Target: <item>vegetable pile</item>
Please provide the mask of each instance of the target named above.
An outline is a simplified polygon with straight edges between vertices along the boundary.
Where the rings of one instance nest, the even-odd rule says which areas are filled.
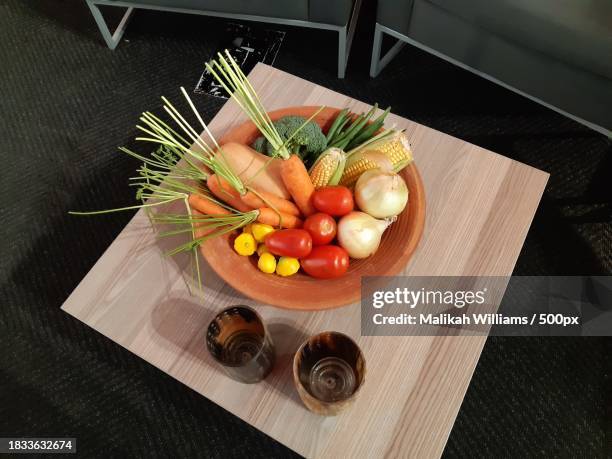
[[[256,125],[261,135],[250,145],[232,142],[219,145],[185,90],[181,90],[195,118],[205,132],[201,135],[166,98],[162,98],[168,122],[149,112],[144,112],[137,127],[143,134],[135,140],[156,144],[156,150],[148,156],[124,148],[120,150],[143,162],[133,180],[140,204],[123,208],[74,214],[97,214],[139,208],[147,209],[176,202],[184,203],[185,213],[150,212],[151,222],[169,225],[172,229],[162,232],[161,236],[189,235],[189,240],[169,252],[196,251],[201,244],[211,238],[229,234],[236,254],[253,260],[262,273],[287,277],[302,271],[307,275],[320,279],[336,278],[347,273],[351,259],[365,258],[376,252],[383,233],[408,204],[408,189],[399,172],[412,161],[412,151],[403,131],[384,128],[384,121],[390,109],[375,117],[377,105],[366,113],[356,114],[346,109],[340,111],[325,130],[313,120],[323,107],[309,118],[286,116],[272,122],[255,91],[228,51],[205,65],[208,71]],[[197,254],[194,259],[198,278],[201,282]]]

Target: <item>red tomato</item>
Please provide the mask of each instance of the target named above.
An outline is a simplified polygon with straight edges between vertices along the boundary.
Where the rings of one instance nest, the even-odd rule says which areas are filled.
[[[325,186],[315,191],[312,198],[313,206],[319,211],[335,217],[344,216],[353,210],[354,206],[353,196],[351,192],[347,187],[341,186]]]
[[[276,231],[267,235],[265,239],[265,244],[271,253],[275,255],[292,257],[297,258],[308,256],[312,249],[312,239],[310,233],[303,229],[285,229]]]
[[[327,279],[341,276],[346,273],[349,265],[349,256],[345,249],[338,246],[330,245],[319,246],[314,247],[311,252],[307,257],[300,260],[301,266],[306,273],[315,278]]]
[[[313,245],[317,246],[329,244],[333,240],[336,235],[336,221],[330,216],[323,213],[316,213],[306,218],[302,228],[309,232],[312,238]]]

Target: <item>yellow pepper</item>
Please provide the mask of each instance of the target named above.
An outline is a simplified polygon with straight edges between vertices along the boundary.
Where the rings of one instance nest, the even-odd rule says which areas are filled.
[[[251,226],[251,230],[254,237],[257,242],[262,243],[267,235],[275,231],[275,229],[270,225],[257,223],[253,223]]]
[[[262,243],[261,245],[260,243],[257,249],[257,254],[260,256],[265,253],[269,253],[269,250],[266,245]]]
[[[271,253],[267,252],[260,255],[257,265],[260,271],[270,274],[275,272],[276,266],[277,265],[275,257]]]
[[[276,273],[279,275],[284,277],[293,275],[299,270],[300,266],[299,262],[296,258],[288,257],[281,257],[278,262],[276,266]]]
[[[235,239],[234,244],[234,248],[237,253],[243,256],[249,256],[255,253],[256,245],[253,235],[246,233],[242,233]]]

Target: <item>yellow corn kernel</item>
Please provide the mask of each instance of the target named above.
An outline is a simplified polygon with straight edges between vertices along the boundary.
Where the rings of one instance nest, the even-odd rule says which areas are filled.
[[[311,171],[310,176],[312,182],[315,188],[316,189],[326,185],[333,174],[336,163],[331,155],[326,155],[314,165]]]
[[[382,153],[389,158],[396,173],[413,160],[410,144],[405,134],[400,131],[396,131],[390,136],[382,139],[366,146],[368,150],[376,150]]]
[[[336,185],[344,167],[345,159],[345,153],[341,150],[337,148],[330,148],[322,153],[310,170],[310,177],[315,189],[317,189],[327,185]]]
[[[340,185],[348,187],[352,187],[362,173],[368,170],[381,167],[378,163],[367,158],[361,158],[349,164],[345,169],[340,181]]]
[[[343,174],[340,183],[342,186],[352,187],[362,173],[368,170],[376,168],[380,168],[384,170],[398,172],[411,162],[413,158],[408,140],[404,133],[400,131],[393,131],[392,134],[380,140],[367,144],[361,149],[354,151],[349,157]]]

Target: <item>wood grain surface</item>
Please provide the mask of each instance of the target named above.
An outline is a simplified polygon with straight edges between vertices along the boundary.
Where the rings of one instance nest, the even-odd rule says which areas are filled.
[[[440,457],[486,338],[465,336],[425,337],[360,337],[360,305],[318,312],[289,311],[250,302],[222,281],[206,264],[203,269],[206,285],[201,293],[194,290],[188,256],[167,259],[161,254],[176,242],[156,238],[144,212],[138,212],[63,305],[64,310],[262,431],[306,457]],[[408,275],[511,275],[549,174],[391,114],[387,122],[406,129],[426,189],[427,213],[423,237],[404,273]],[[354,404],[337,417],[319,417],[303,407],[293,385],[291,361],[297,348],[309,336],[325,330],[335,330],[353,337],[363,350],[367,364],[367,378]],[[215,312],[229,305],[244,303],[255,306],[269,326],[277,349],[277,365],[264,382],[247,386],[227,378],[208,353],[204,341],[205,328]],[[369,109],[368,105],[259,63],[249,76],[268,110],[298,105],[348,106],[357,111]],[[246,119],[233,102],[228,102],[209,125],[217,137]]]

